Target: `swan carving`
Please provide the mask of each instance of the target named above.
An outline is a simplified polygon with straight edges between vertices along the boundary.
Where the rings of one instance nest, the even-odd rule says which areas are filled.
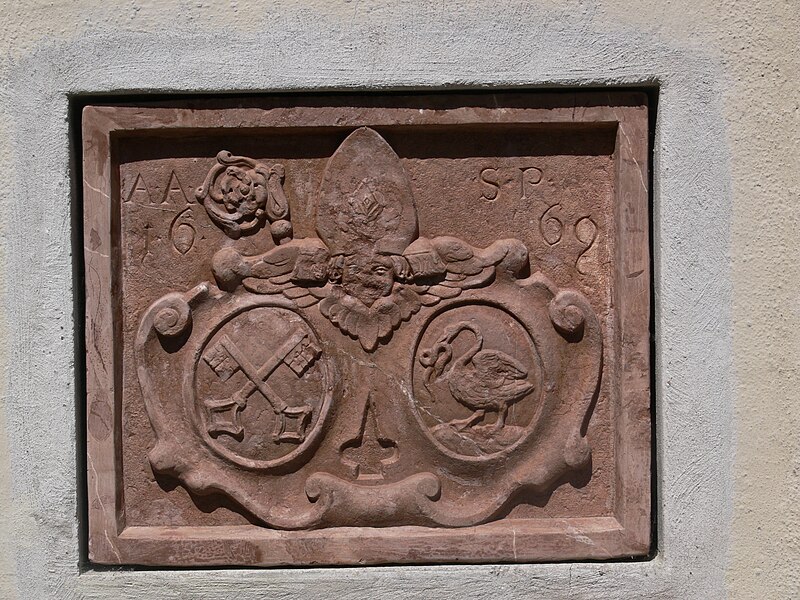
[[[419,360],[425,371],[424,385],[434,398],[429,386],[436,381],[446,380],[451,394],[459,403],[474,411],[473,415],[465,419],[450,421],[450,425],[461,431],[482,421],[487,411],[497,412],[498,416],[493,428],[498,433],[505,425],[509,406],[525,397],[535,388],[527,379],[528,370],[517,360],[500,351],[483,349],[484,338],[479,328],[471,323],[464,321],[448,326],[438,341],[430,348],[420,353]],[[453,343],[464,332],[470,332],[475,338],[474,344],[460,356],[454,358]]]

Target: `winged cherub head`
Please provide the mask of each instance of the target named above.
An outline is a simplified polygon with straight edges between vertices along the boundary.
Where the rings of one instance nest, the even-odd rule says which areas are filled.
[[[464,289],[487,285],[494,278],[497,268],[516,274],[527,265],[527,249],[519,240],[499,240],[487,248],[478,249],[455,237],[418,238],[417,215],[409,179],[401,160],[385,140],[374,130],[363,127],[351,133],[327,162],[318,193],[315,220],[318,237],[291,240],[259,256],[245,257],[232,247],[221,250],[214,257],[213,270],[220,287],[231,292],[241,283],[248,291],[263,294],[283,293],[303,309],[319,302],[319,311],[341,331],[358,340],[365,351],[372,351],[424,305],[434,305],[442,299],[456,297]]]
[[[320,238],[330,250],[329,279],[340,286],[343,292],[370,307],[380,298],[390,296],[396,281],[403,279],[408,270],[401,255],[417,236],[416,211],[408,178],[399,158],[385,140],[371,128],[360,128],[349,135],[328,162],[321,182],[316,213],[316,225]]]

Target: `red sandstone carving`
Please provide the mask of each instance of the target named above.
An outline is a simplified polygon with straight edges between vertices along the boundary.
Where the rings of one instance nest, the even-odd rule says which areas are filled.
[[[410,525],[457,544],[464,527],[490,536],[506,527],[526,532],[524,557],[535,556],[536,539],[550,539],[530,523],[545,521],[549,510],[563,518],[610,519],[604,527],[612,529],[615,478],[614,436],[628,435],[609,406],[621,373],[647,376],[646,357],[633,369],[621,365],[615,308],[598,300],[611,297],[617,284],[598,266],[613,249],[603,205],[573,203],[565,193],[546,194],[540,186],[556,186],[544,165],[479,166],[474,170],[475,196],[466,192],[467,183],[439,170],[422,171],[401,156],[376,128],[353,126],[318,168],[318,186],[308,185],[308,166],[290,152],[269,160],[212,150],[217,162],[190,173],[171,163],[162,171],[122,171],[119,196],[124,202],[122,278],[131,278],[124,291],[139,310],[125,313],[125,385],[135,376],[144,411],[137,412],[130,387],[121,396],[127,416],[117,434],[142,432],[124,443],[123,487],[131,498],[145,493],[154,506],[182,506],[170,513],[132,504],[125,517],[141,526],[196,526],[217,520],[213,506],[224,507],[220,532],[238,522],[263,533],[283,529],[278,547],[317,531],[369,528],[387,542],[377,554],[395,560],[438,560],[389,549],[395,539],[402,547]],[[420,216],[443,208],[429,199],[417,206],[425,187],[466,187],[464,196],[493,203],[496,220],[466,235]],[[623,343],[638,344],[648,336],[638,313]],[[504,219],[525,219],[525,240],[505,233]],[[532,213],[504,213],[501,204],[514,194]],[[146,455],[154,484],[135,484],[136,471]],[[276,564],[284,559],[234,559],[220,563]],[[325,550],[307,555],[323,562],[339,562],[335,553]],[[519,559],[516,548],[488,552],[494,558]],[[599,441],[599,476],[593,464],[592,427]],[[195,177],[197,206],[180,186]],[[595,551],[554,553],[560,557],[596,557]],[[636,443],[645,442],[647,427],[635,426]],[[580,500],[584,485],[603,496]],[[645,449],[630,455],[646,465]],[[646,395],[640,393],[633,404],[646,407]],[[451,207],[468,220],[465,204]],[[451,549],[438,557],[463,558]],[[175,260],[174,272],[157,266]],[[634,546],[614,541],[625,554]],[[601,399],[600,423],[592,418]],[[557,543],[569,546],[567,533]]]
[[[244,234],[251,234],[257,231],[269,217],[271,232],[277,243],[291,235],[291,224],[287,219],[289,215],[289,208],[281,184],[284,177],[283,165],[277,164],[269,168],[245,157],[232,156],[229,152],[221,151],[217,156],[217,165],[211,169],[202,185],[197,189],[196,196],[204,204],[211,219],[224,230],[226,234],[235,239]]]
[[[192,331],[178,330],[178,321],[170,319],[169,337],[184,336],[165,348],[158,325],[166,319],[163,298],[144,314],[137,343],[142,391],[159,441],[150,454],[154,471],[173,474],[195,493],[227,493],[267,526],[290,529],[344,525],[379,526],[410,525],[470,526],[493,519],[522,487],[544,494],[567,470],[583,468],[591,453],[582,431],[600,380],[603,340],[598,320],[585,298],[576,291],[561,291],[543,277],[517,278],[529,259],[521,240],[501,240],[482,250],[454,237],[417,238],[417,217],[409,182],[398,157],[376,131],[361,127],[348,136],[328,162],[317,199],[316,227],[320,237],[288,241],[261,255],[245,256],[228,247],[213,259],[213,272],[224,292],[207,283],[184,298],[167,295]],[[338,447],[340,452],[364,449],[367,423],[378,429],[375,413],[407,424],[397,442],[376,433],[375,457],[390,448],[391,456],[365,468],[351,458],[339,459],[324,441],[315,448],[329,404],[337,404],[336,420],[363,422],[358,435]],[[318,344],[312,323],[317,313],[360,343],[338,359]],[[398,326],[415,320],[424,324],[415,348],[397,343],[381,358],[371,356],[380,344],[388,344]],[[271,484],[238,476],[238,465],[268,471],[290,460],[293,468]],[[362,365],[380,370],[386,360],[407,364],[394,378],[375,386]],[[342,497],[357,503],[366,492],[359,480],[374,473],[369,500],[355,515],[339,507]],[[211,217],[231,238],[240,235],[216,204],[205,205]],[[233,183],[252,196],[254,174],[232,173]],[[314,363],[321,356],[339,376],[339,385]],[[255,165],[254,161],[220,152],[219,162]],[[238,200],[224,205],[237,222],[243,212]],[[271,386],[283,364],[285,395]],[[472,412],[467,418],[443,420],[459,410],[454,401]],[[461,500],[473,486],[484,490],[465,507]],[[525,403],[514,423],[507,423],[510,406]],[[170,405],[182,392],[186,403],[182,412]],[[443,309],[425,318],[419,310],[443,304]],[[424,394],[413,375],[423,366]],[[484,349],[484,328],[492,343],[505,348]],[[466,350],[454,350],[461,338],[472,336]],[[400,485],[424,477],[426,493],[417,485]],[[449,397],[432,387],[446,380]],[[499,470],[491,460],[502,452],[504,466]],[[497,414],[494,423],[478,425],[489,413]],[[427,448],[416,427],[435,442]],[[221,168],[217,164],[205,181],[212,181]],[[486,469],[474,469],[474,459],[486,462]],[[367,393],[363,410],[355,399]],[[320,344],[342,345],[336,337]],[[229,387],[237,374],[242,383]]]

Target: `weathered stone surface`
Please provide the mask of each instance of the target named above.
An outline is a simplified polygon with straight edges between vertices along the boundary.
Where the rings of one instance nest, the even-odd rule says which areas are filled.
[[[268,565],[605,558],[648,553],[650,538],[649,251],[647,235],[647,111],[644,95],[536,95],[264,99],[229,105],[93,107],[84,112],[87,248],[109,239],[113,255],[87,254],[87,320],[89,484],[103,490],[108,504],[90,506],[90,549],[93,560],[106,563]]]

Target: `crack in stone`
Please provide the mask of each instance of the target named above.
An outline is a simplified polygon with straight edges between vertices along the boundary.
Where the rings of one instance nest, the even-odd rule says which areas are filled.
[[[93,472],[94,480],[95,495],[100,506],[107,520],[114,521],[109,515],[107,508],[104,503],[99,491],[99,476],[93,462],[91,454],[88,454],[88,464],[92,471]],[[119,564],[122,563],[122,558],[115,545],[110,538],[107,526],[103,526],[103,532],[105,537]]]

